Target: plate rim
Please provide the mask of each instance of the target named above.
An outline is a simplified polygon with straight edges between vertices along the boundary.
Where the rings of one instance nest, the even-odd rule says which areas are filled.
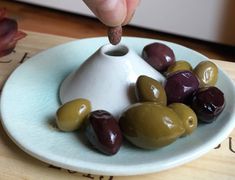
[[[5,131],[10,138],[15,144],[28,154],[44,162],[57,166],[67,169],[78,171],[80,172],[96,174],[121,176],[124,175],[126,176],[131,175],[138,175],[151,173],[158,172],[174,167],[184,164],[198,158],[209,151],[215,147],[215,142],[210,141],[204,144],[204,146],[211,147],[206,149],[202,148],[200,152],[196,151],[193,156],[186,155],[187,158],[183,158],[183,161],[172,163],[166,167],[167,166],[163,166],[157,170],[155,166],[153,166],[156,163],[147,163],[152,166],[148,169],[141,167],[147,164],[140,165],[136,165],[131,168],[132,170],[128,169],[128,172],[121,170],[126,167],[122,165],[114,166],[116,167],[115,171],[108,171],[103,169],[104,167],[107,168],[104,164],[100,165],[99,163],[100,168],[97,170],[93,168],[92,169],[88,168],[76,167],[69,166],[68,164],[61,163],[57,161],[53,161],[53,160],[49,158],[43,157],[37,154],[21,144],[8,130],[7,125],[4,119],[5,113],[3,109],[4,99],[6,91],[6,84],[8,84],[11,78],[17,73],[17,69],[24,66],[26,62],[17,67],[11,74],[8,78],[2,90],[1,97],[1,102],[0,106],[1,112],[1,122]],[[43,54],[47,53],[53,49],[61,46],[65,46],[73,42],[90,40],[94,40],[106,38],[107,37],[96,37],[92,38],[86,38],[84,39],[71,41],[48,49],[41,52],[30,58],[30,60],[35,59],[43,53]],[[126,36],[122,38],[131,39],[142,39],[151,41],[155,41],[166,42],[175,45],[183,47],[203,56],[207,59],[207,57],[198,52],[194,50],[176,43],[154,39],[148,38],[132,37]],[[235,125],[235,121],[230,121],[230,129],[223,133],[221,132],[220,138],[217,138],[218,144],[228,136],[232,131]],[[233,86],[233,88],[235,87],[232,80],[226,73],[220,69],[228,79]]]

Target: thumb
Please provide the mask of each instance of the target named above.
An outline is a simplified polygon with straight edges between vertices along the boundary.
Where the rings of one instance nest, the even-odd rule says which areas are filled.
[[[90,9],[97,17],[101,22],[108,26],[115,27],[113,26],[118,26],[122,24],[126,17],[127,12],[126,5],[126,1],[122,0],[83,0]]]

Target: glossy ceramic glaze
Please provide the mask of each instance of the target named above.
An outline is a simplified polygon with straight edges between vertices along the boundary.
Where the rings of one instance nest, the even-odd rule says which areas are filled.
[[[103,45],[108,43],[108,39],[104,37],[99,38],[92,38],[80,40],[61,45],[38,54],[25,62],[13,72],[6,82],[2,92],[1,101],[1,106],[2,124],[6,132],[9,136],[22,150],[36,158],[52,165],[89,174],[110,175],[131,175],[157,172],[181,165],[199,157],[214,148],[226,138],[232,131],[235,126],[235,94],[233,81],[219,68],[219,78],[216,86],[220,88],[225,94],[226,104],[223,112],[218,116],[216,121],[211,124],[203,126],[199,126],[193,134],[180,139],[168,146],[155,151],[145,151],[139,148],[135,148],[125,142],[115,156],[106,156],[93,150],[88,144],[83,132],[67,133],[63,133],[54,127],[56,110],[61,106],[58,94],[61,82],[67,77],[69,73],[77,68],[92,54]],[[164,43],[171,47],[174,51],[177,59],[186,59],[195,67],[200,61],[208,59],[201,54],[190,49],[177,44],[153,39],[126,37],[122,37],[122,43],[126,45],[139,55],[145,45],[156,41]]]
[[[102,109],[110,112],[116,117],[118,117],[124,109],[136,101],[135,92],[135,85],[137,78],[141,75],[146,75],[155,79],[163,83],[165,79],[162,75],[148,64],[139,56],[133,51],[125,45],[118,45],[114,46],[109,44],[101,47],[92,55],[75,71],[70,74],[65,80],[62,84],[60,90],[60,97],[62,104],[72,100],[79,98],[84,98],[90,101],[92,106],[92,110],[98,110]]]

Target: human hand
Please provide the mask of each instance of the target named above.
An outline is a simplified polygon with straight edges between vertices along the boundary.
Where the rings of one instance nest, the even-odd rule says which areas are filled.
[[[140,1],[141,0],[83,0],[85,3],[97,17],[101,22],[108,26],[113,27],[124,25],[128,24],[132,17]]]

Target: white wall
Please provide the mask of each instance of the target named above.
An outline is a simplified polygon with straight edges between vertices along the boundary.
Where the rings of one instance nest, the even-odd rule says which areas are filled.
[[[235,46],[235,0],[142,0],[140,6],[139,6],[133,19],[130,24],[137,26],[170,33],[177,34],[189,37],[215,42],[226,44],[233,45]],[[81,0],[18,0],[23,1],[50,7],[84,15],[94,16]]]

